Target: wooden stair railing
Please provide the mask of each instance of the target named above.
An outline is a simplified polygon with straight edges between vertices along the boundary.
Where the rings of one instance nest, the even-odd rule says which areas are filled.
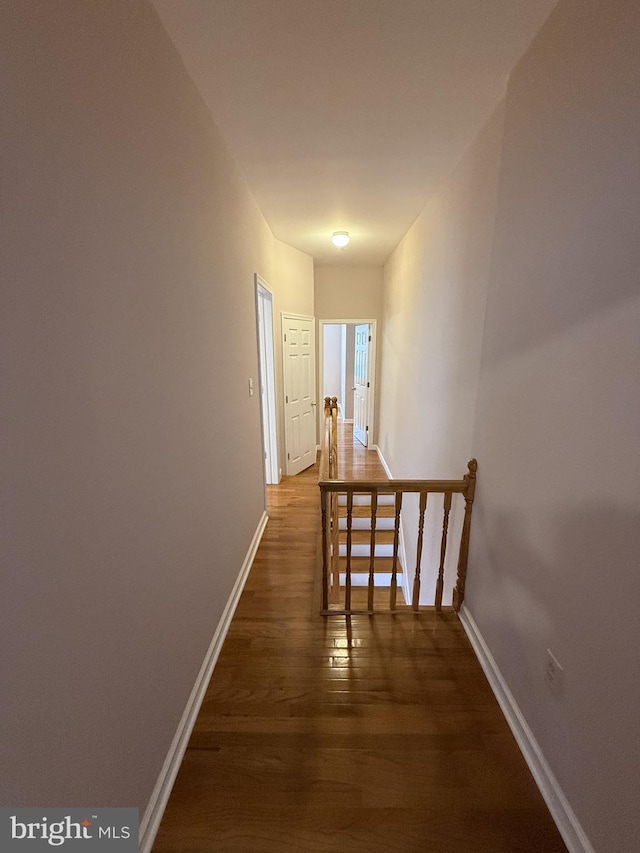
[[[459,480],[408,480],[369,481],[339,479],[337,443],[337,399],[326,397],[325,402],[325,419],[320,467],[319,487],[321,494],[322,530],[322,614],[393,612],[404,610],[418,611],[422,584],[421,569],[425,530],[425,518],[429,496],[443,494],[443,518],[440,539],[440,556],[434,595],[435,610],[441,612],[443,605],[444,575],[453,495],[462,494],[465,504],[457,567],[457,576],[452,602],[453,609],[458,612],[464,599],[467,570],[471,519],[476,482],[477,462],[474,458],[468,462],[468,472]],[[418,494],[419,506],[414,578],[410,607],[398,605],[398,584],[401,516],[404,494]],[[369,521],[369,550],[366,606],[356,609],[353,605],[354,519],[354,500],[357,496],[359,506],[370,506]],[[382,503],[393,508],[393,535],[388,608],[375,608],[376,574],[376,538],[378,530],[378,512]],[[344,560],[344,571],[341,573],[340,505],[346,506]],[[340,599],[342,585],[344,589],[344,605]],[[382,496],[390,496],[390,501],[381,500]]]
[[[335,590],[339,584],[339,496],[337,492],[324,492],[321,499],[322,529],[323,576],[322,583],[323,594],[322,609],[326,613],[329,603],[329,590],[332,585]],[[324,397],[324,430],[322,439],[320,465],[320,482],[330,482],[338,478],[337,398]],[[331,583],[328,577],[331,571]]]

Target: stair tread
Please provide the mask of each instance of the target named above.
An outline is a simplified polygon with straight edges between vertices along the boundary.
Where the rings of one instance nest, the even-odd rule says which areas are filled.
[[[356,506],[361,507],[369,507],[371,503],[371,496],[368,494],[354,494],[353,503],[354,509]],[[394,494],[378,494],[378,508],[385,506],[395,507],[395,498]],[[346,494],[339,494],[338,501],[340,507],[346,507],[347,502],[347,498]]]
[[[358,530],[352,529],[351,534],[352,540],[352,544],[370,544],[371,538],[371,530]],[[394,530],[375,529],[375,540],[376,544],[393,544],[394,538]],[[345,545],[347,537],[347,530],[340,529],[340,543]]]
[[[393,566],[393,557],[376,557],[374,563],[374,573],[391,573]],[[351,573],[369,573],[369,557],[351,557]],[[346,566],[346,557],[340,557],[339,568],[340,573],[344,573]],[[398,575],[402,574],[402,566],[398,559],[397,572]]]
[[[371,531],[372,525],[372,519],[365,517],[353,517],[351,521],[352,530]],[[390,517],[378,517],[376,520],[376,531],[394,531],[394,519]],[[347,519],[343,517],[339,519],[339,528],[342,532],[347,530]]]
[[[382,517],[391,518],[395,517],[395,506],[390,504],[385,504],[383,505],[378,505],[376,514],[378,518]],[[353,506],[352,513],[353,517],[364,518],[371,518],[371,505],[365,506]],[[346,505],[339,505],[339,516],[342,518],[347,516],[347,509]]]

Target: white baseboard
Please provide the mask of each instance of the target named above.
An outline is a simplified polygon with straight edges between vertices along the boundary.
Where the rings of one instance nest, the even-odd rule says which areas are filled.
[[[511,692],[473,618],[463,603],[460,613],[460,619],[485,674],[529,768],[563,839],[570,853],[595,853],[595,852],[562,790]]]
[[[346,418],[342,421],[346,424],[353,424],[353,418],[347,419]]]
[[[376,451],[380,461],[384,469],[386,474],[389,479],[394,479],[390,469],[387,463],[379,446],[373,444],[372,449]]]
[[[193,687],[149,802],[141,820],[139,838],[141,853],[150,853],[154,841],[199,711],[216,663],[267,523],[268,519],[267,512],[263,513],[247,553],[216,630]]]
[[[392,584],[392,572],[377,572],[374,576],[374,586],[380,588],[389,588]],[[368,572],[357,572],[351,574],[351,586],[361,588],[368,587],[369,581],[369,576]],[[340,578],[339,582],[342,587],[346,586],[346,573],[340,573]]]

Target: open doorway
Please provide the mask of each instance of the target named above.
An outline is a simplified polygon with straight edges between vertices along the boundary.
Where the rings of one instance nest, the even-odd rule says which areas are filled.
[[[375,399],[375,349],[376,321],[368,319],[319,320],[319,383],[322,397],[338,397],[339,417],[346,423],[353,423],[353,437],[366,447],[373,447]]]
[[[257,327],[258,335],[259,369],[260,377],[259,385],[260,395],[263,455],[264,463],[264,480],[266,485],[279,483],[279,472],[277,442],[275,386],[273,310],[273,296],[265,282],[256,274],[255,279]]]

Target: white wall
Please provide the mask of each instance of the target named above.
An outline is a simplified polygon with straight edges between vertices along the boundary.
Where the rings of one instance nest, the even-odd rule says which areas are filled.
[[[395,476],[455,474],[469,455],[478,455],[479,484],[472,528],[467,605],[564,792],[597,853],[626,853],[637,848],[638,769],[640,762],[639,550],[640,322],[640,174],[637,145],[640,134],[638,39],[640,6],[627,0],[603,3],[562,0],[510,80],[504,112],[493,117],[451,179],[439,191],[386,266],[381,439]],[[554,694],[543,679],[548,647],[565,667],[564,685]]]
[[[345,329],[344,340],[345,365],[344,372],[344,417],[348,420],[353,420],[354,414],[354,396],[353,387],[355,379],[355,324],[346,324],[344,328]]]
[[[344,325],[336,324],[328,324],[323,327],[324,331],[323,350],[323,385],[322,398],[334,396],[338,397],[344,382],[343,347],[343,338],[345,331]]]
[[[4,174],[2,198],[3,366],[4,370],[2,560],[5,573],[0,608],[2,674],[0,802],[146,806],[195,679],[263,510],[259,398],[248,396],[247,379],[258,375],[253,274],[259,271],[276,289],[281,310],[310,310],[313,303],[311,260],[276,243],[155,13],[146,3],[123,0],[6,1],[0,13]],[[302,296],[292,299],[286,287],[295,277]]]
[[[324,330],[323,347],[323,367],[322,376],[323,388],[321,398],[336,396],[339,400],[341,416],[347,420],[352,420],[354,407],[353,393],[355,346],[355,324],[333,324],[329,323],[319,327]]]

